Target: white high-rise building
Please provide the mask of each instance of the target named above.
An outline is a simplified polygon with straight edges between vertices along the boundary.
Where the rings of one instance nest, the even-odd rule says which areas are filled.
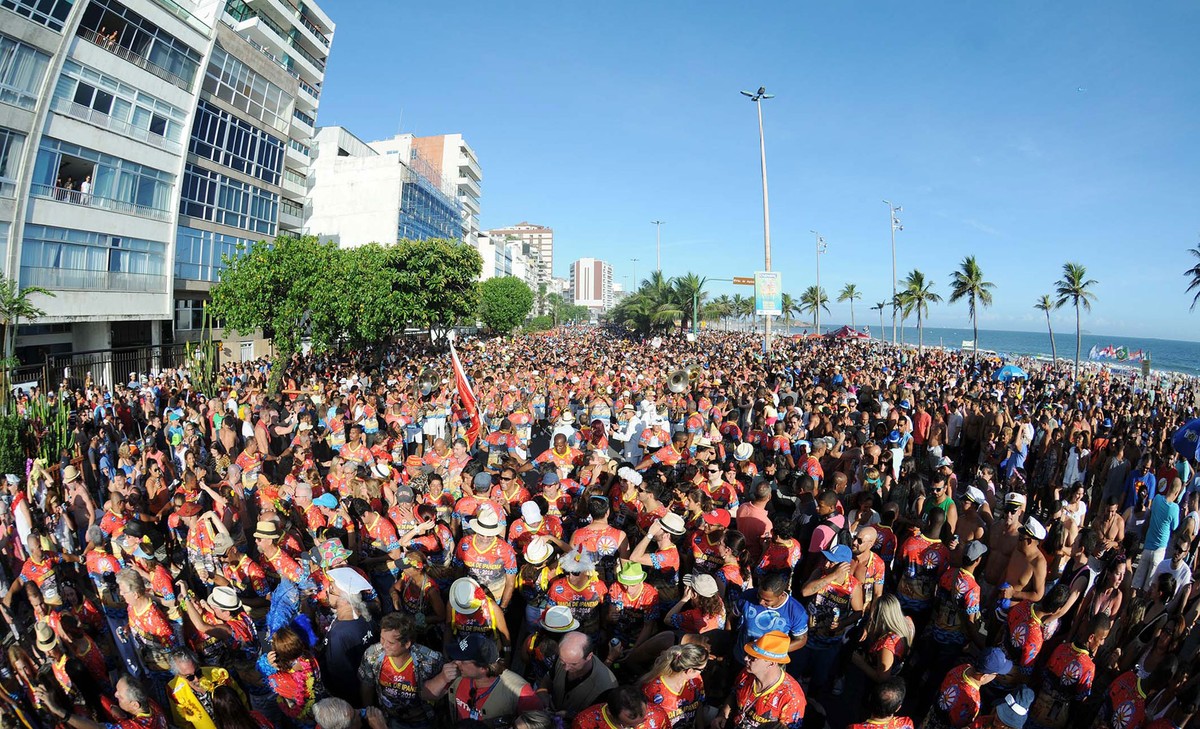
[[[434,238],[462,240],[464,234],[464,208],[458,192],[457,169],[450,175],[443,174],[441,164],[426,159],[414,135],[404,134],[376,142],[364,142],[343,127],[331,126],[318,130],[311,180],[312,212],[308,220],[309,232],[347,247],[373,243],[393,243],[400,239],[420,240]]]
[[[573,304],[581,306],[586,306],[595,313],[605,312],[613,306],[613,278],[611,265],[604,261],[592,258],[582,258],[573,263],[570,270],[570,287]]]
[[[490,236],[513,239],[529,245],[531,252],[531,256],[536,256],[538,269],[536,284],[548,284],[553,276],[553,260],[554,232],[551,228],[526,222],[522,222],[515,225],[487,231]]]
[[[470,245],[480,233],[479,225],[482,172],[475,152],[467,143],[461,134],[447,134],[425,137],[414,137],[412,143],[414,150],[432,166],[434,175],[439,176],[452,186],[462,209],[462,240]]]
[[[285,221],[284,158],[302,176],[308,162],[289,146],[305,137],[302,115],[314,116],[333,25],[314,3],[299,7],[270,0],[5,0],[0,5],[0,241],[4,244],[3,273],[23,287],[40,285],[56,295],[31,297],[46,316],[18,331],[17,356],[26,363],[39,363],[54,354],[161,344],[190,328],[220,265],[220,253],[232,251],[237,243],[273,236]],[[93,374],[111,378],[111,369]]]

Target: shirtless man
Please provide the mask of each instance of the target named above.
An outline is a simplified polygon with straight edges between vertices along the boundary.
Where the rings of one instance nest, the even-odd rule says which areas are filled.
[[[1105,498],[1103,506],[1096,515],[1093,526],[1099,538],[1102,552],[1119,549],[1124,538],[1125,532],[1125,521],[1120,512],[1118,497],[1109,496]]]
[[[990,519],[990,513],[985,516],[986,506],[986,498],[982,490],[975,486],[969,486],[966,490],[962,503],[958,511],[958,519],[955,526],[952,553],[952,563],[957,566],[962,564],[961,556],[966,544],[975,540],[983,542],[987,524]]]
[[[1047,571],[1047,561],[1040,548],[1040,544],[1046,537],[1047,533],[1045,527],[1033,517],[1029,516],[1019,529],[1020,543],[1009,559],[1005,572],[1005,583],[999,586],[998,598],[1002,600],[1037,602],[1044,596]]]
[[[982,584],[984,603],[990,603],[997,586],[1004,582],[1006,570],[1011,556],[1016,549],[1019,539],[1019,532],[1024,514],[1025,497],[1017,493],[1010,493],[1005,498],[1003,506],[1003,514],[991,530],[988,546],[987,560]]]

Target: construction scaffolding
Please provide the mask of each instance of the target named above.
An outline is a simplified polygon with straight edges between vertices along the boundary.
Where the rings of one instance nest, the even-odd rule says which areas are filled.
[[[404,172],[401,189],[401,201],[398,225],[398,238],[417,240],[432,238],[461,239],[465,214],[464,207],[457,197],[454,183],[446,178],[435,166],[421,156],[414,146],[411,151]]]

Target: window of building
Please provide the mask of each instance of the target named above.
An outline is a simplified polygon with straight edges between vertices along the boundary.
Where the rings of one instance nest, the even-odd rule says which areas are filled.
[[[13,181],[19,166],[25,139],[24,135],[9,129],[0,128],[0,183]]]
[[[283,141],[272,136],[212,104],[202,100],[198,103],[189,149],[192,153],[271,184],[279,185],[284,155]]]
[[[67,100],[110,116],[118,122],[138,130],[136,137],[142,137],[143,133],[158,136],[177,143],[181,143],[186,117],[185,111],[117,79],[71,60],[66,60],[55,88],[55,98]]]
[[[116,0],[90,0],[81,20],[78,34],[108,49],[120,48],[140,58],[154,67],[151,71],[185,89],[190,89],[201,60],[200,53]]]
[[[35,186],[50,187],[79,192],[93,197],[141,206],[163,212],[170,211],[174,181],[174,176],[166,172],[48,137],[43,137],[34,171],[33,182]],[[81,184],[90,177],[90,189],[84,190]],[[44,190],[35,190],[35,194],[47,194]]]
[[[188,163],[182,188],[180,214],[241,229],[268,236],[275,236],[279,205],[279,195]]]
[[[10,10],[15,13],[58,32],[63,30],[64,23],[74,3],[74,0],[0,0],[0,7]]]
[[[50,288],[147,291],[165,289],[166,243],[82,230],[27,224],[24,229],[24,240],[21,252],[21,281],[23,285],[42,285]]]
[[[0,102],[31,110],[36,104],[42,82],[49,63],[50,57],[34,48],[7,36],[0,35]]]
[[[203,82],[203,89],[232,107],[246,113],[282,133],[287,133],[290,125],[289,107],[293,100],[285,90],[270,82],[224,50],[218,43],[213,49]]]
[[[184,226],[179,226],[176,238],[175,277],[180,279],[215,282],[224,266],[225,259],[239,255],[241,251],[249,249],[254,244],[252,240]]]
[[[204,301],[197,299],[177,299],[175,303],[175,331],[186,331],[199,330],[203,328],[204,310]]]

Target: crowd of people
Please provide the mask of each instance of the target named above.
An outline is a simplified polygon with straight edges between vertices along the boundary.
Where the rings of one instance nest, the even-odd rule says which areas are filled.
[[[954,351],[906,349],[875,341],[780,338],[764,356],[760,340],[739,332],[645,339],[614,329],[575,326],[545,334],[457,343],[482,424],[459,392],[446,345],[410,341],[346,355],[296,356],[274,379],[266,362],[224,364],[214,392],[200,392],[184,369],[137,373],[113,387],[87,380],[56,394],[72,412],[73,441],[56,464],[31,459],[25,472],[5,476],[0,514],[0,612],[7,637],[0,673],[0,727],[182,729],[495,727],[597,729],[903,728],[1156,729],[1196,727],[1200,603],[1192,576],[1200,532],[1200,483],[1191,431],[1198,395],[1193,379],[1091,368],[1076,381],[1070,367],[1023,361],[1028,376],[997,378],[1003,360]]]

